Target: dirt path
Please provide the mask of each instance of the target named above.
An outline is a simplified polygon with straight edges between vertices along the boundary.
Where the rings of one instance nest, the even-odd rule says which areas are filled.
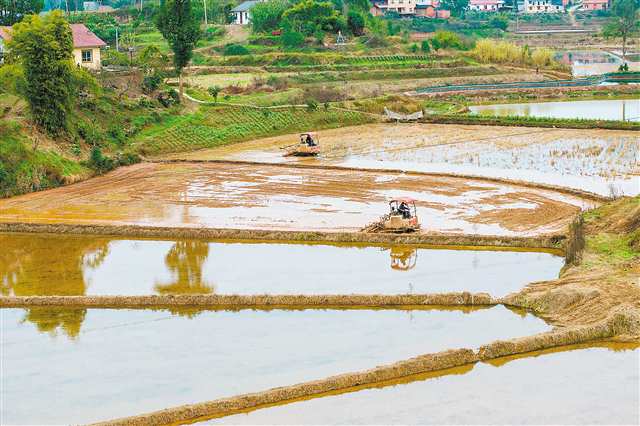
[[[268,165],[247,165],[228,163],[146,163],[120,169],[101,177],[70,186],[0,201],[0,222],[8,222],[113,225],[150,225],[164,227],[190,227],[314,231],[356,231],[388,211],[388,199],[397,196],[415,197],[424,232],[429,233],[529,236],[561,232],[571,218],[583,207],[592,204],[579,198],[554,192],[470,179],[423,176],[389,172],[366,172],[345,170],[302,169]]]

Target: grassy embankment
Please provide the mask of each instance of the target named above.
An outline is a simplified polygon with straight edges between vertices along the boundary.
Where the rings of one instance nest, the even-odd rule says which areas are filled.
[[[638,287],[638,277],[640,273],[640,196],[623,198],[606,204],[582,214],[582,224],[577,234],[585,243],[577,245],[584,247],[574,254],[575,260],[564,268],[558,280],[536,283],[531,284],[520,292],[507,297],[507,302],[522,307],[528,308],[560,325],[574,325],[591,324],[608,319],[616,312],[620,314],[616,322],[620,329],[619,333],[637,341],[640,337],[640,287]]]
[[[204,148],[209,148],[257,138],[304,131],[324,129],[363,124],[374,120],[370,115],[354,112],[326,109],[322,106],[315,110],[296,108],[261,109],[249,107],[217,106],[202,106],[196,112],[179,116],[144,131],[139,135],[134,145],[137,152],[146,155],[185,151]]]
[[[46,149],[34,149],[33,142],[21,132],[21,126],[14,122],[4,120],[0,122],[0,198],[54,187],[92,175],[90,169],[71,159],[67,158],[54,150]]]

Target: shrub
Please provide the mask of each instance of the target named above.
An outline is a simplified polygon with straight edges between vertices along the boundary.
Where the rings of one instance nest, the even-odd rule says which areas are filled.
[[[95,170],[96,172],[101,173],[114,169],[114,163],[112,159],[103,155],[101,150],[98,146],[94,146],[91,151],[90,156],[88,163],[89,167]]]
[[[244,46],[239,44],[229,44],[225,46],[223,53],[226,56],[232,56],[249,55],[250,51]]]
[[[427,53],[431,52],[430,51],[430,48],[429,41],[425,39],[421,43],[421,48],[422,52]]]
[[[306,101],[307,109],[309,111],[316,111],[318,108],[318,102],[313,99],[310,99]]]
[[[554,58],[554,52],[547,48],[537,48],[531,55],[531,59],[534,65],[538,67],[542,67],[552,65]]]
[[[360,36],[364,34],[365,21],[362,15],[356,11],[352,10],[348,12],[347,24],[351,33],[355,36]]]
[[[289,6],[288,2],[285,0],[271,0],[264,2],[259,2],[254,5],[251,10],[251,25],[254,33],[267,33],[277,29],[281,22],[283,13],[286,11]]]
[[[282,36],[282,44],[286,47],[293,48],[302,46],[304,43],[304,36],[302,33],[294,31],[286,31]]]
[[[162,82],[162,78],[157,74],[154,74],[143,77],[142,88],[143,92],[148,94],[156,91]]]
[[[445,49],[449,48],[458,49],[462,48],[464,46],[462,41],[458,35],[450,31],[437,31],[435,35],[432,40],[432,44],[435,50],[440,48]],[[436,49],[436,43],[438,47]]]
[[[417,44],[413,43],[410,47],[411,52],[415,54],[416,53],[418,52],[418,48]]]
[[[507,16],[503,14],[499,14],[491,17],[490,21],[489,19],[489,24],[494,28],[496,28],[502,30],[506,30],[509,22]]]

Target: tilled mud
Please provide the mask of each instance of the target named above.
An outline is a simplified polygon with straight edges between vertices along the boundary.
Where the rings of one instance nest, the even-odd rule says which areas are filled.
[[[531,189],[512,185],[470,179],[441,177],[388,172],[286,168],[269,165],[189,163],[171,164],[154,164],[146,163],[120,169],[106,175],[74,185],[0,201],[0,223],[15,223],[86,225],[139,226],[199,228],[254,229],[285,231],[353,232],[376,220],[388,210],[388,201],[394,197],[415,197],[423,233],[467,234],[509,236],[532,236],[560,232],[581,207],[593,204],[583,199],[548,190]]]
[[[589,129],[578,132],[568,129],[429,124],[374,124],[318,132],[321,152],[317,158],[301,158],[283,157],[279,147],[294,143],[298,135],[287,135],[262,139],[213,149],[169,155],[167,159],[208,160],[233,160],[322,165],[334,165],[447,173],[471,176],[481,176],[531,182],[592,192],[605,196],[610,195],[612,185],[624,194],[638,194],[637,174],[640,170],[636,155],[640,147],[637,132]]]

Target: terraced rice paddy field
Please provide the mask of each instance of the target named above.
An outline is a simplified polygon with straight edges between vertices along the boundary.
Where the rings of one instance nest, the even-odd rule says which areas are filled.
[[[557,278],[564,261],[555,251],[537,251],[458,248],[441,248],[394,245],[378,246],[340,244],[260,243],[229,241],[123,239],[76,235],[0,234],[0,245],[5,249],[0,256],[0,278],[2,294],[6,296],[50,296],[178,294],[234,294],[238,295],[283,294],[383,294],[457,292],[486,292],[499,297],[518,290],[530,282]],[[56,247],[65,253],[64,258],[50,248]]]
[[[322,155],[315,159],[284,159],[278,146],[296,141],[296,135],[255,141],[179,156],[193,160],[219,159],[224,161],[145,162],[62,188],[0,200],[0,339],[2,346],[2,424],[221,424],[590,424],[637,423],[640,406],[640,350],[637,343],[621,342],[636,321],[621,294],[635,304],[637,290],[612,284],[611,295],[596,287],[582,287],[564,275],[566,230],[579,212],[602,203],[599,196],[562,188],[576,184],[579,189],[602,194],[612,182],[626,189],[638,182],[638,141],[632,133],[595,131],[580,135],[559,129],[517,129],[464,126],[374,125],[321,132]],[[386,212],[391,197],[414,197],[423,227],[417,236],[364,233],[359,229]],[[479,240],[472,246],[454,246],[455,237]],[[438,246],[412,241],[424,237],[442,242]],[[524,181],[519,183],[484,178],[482,174]],[[594,276],[594,282],[607,284],[610,277]],[[514,248],[537,240],[538,248]],[[500,247],[479,244],[496,238]],[[450,173],[474,174],[479,177],[459,177]],[[538,178],[550,186],[532,185]],[[206,236],[219,231],[224,238]]]
[[[296,141],[295,135],[273,137],[215,149],[167,155],[167,157],[196,160],[220,159],[268,162],[290,162],[310,164],[397,169],[439,173],[450,173],[512,179],[580,189],[608,196],[613,192],[617,194],[634,195],[640,193],[640,136],[631,131],[552,129],[458,125],[416,124],[374,124],[319,132],[321,155],[313,159],[282,157],[280,148]]]
[[[74,185],[0,201],[0,222],[22,222],[39,224],[90,225],[152,225],[156,227],[184,227],[242,229],[265,229],[289,231],[356,231],[388,212],[387,202],[392,197],[414,197],[424,218],[423,233],[470,233],[484,235],[536,235],[553,233],[562,229],[580,209],[594,204],[590,200],[549,190],[530,189],[520,186],[460,178],[433,177],[392,172],[364,172],[358,171],[290,168],[273,165],[194,163],[145,163],[120,169],[104,176]]]

